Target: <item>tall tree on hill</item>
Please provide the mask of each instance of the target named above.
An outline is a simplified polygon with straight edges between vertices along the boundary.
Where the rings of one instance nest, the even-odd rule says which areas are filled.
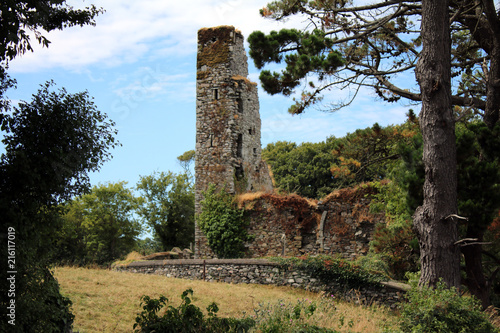
[[[115,146],[113,123],[107,120],[106,116],[98,110],[87,93],[69,94],[63,89],[56,92],[52,91],[50,82],[42,87],[30,102],[23,102],[13,109],[5,95],[6,89],[14,87],[15,81],[9,78],[5,68],[8,61],[25,52],[32,50],[29,31],[33,32],[37,41],[46,46],[50,43],[42,34],[55,29],[59,30],[76,25],[94,25],[96,16],[102,11],[93,6],[80,10],[74,10],[62,0],[24,1],[5,0],[0,3],[0,123],[4,136],[5,152],[1,155],[0,168],[0,212],[4,228],[0,233],[2,258],[7,258],[7,229],[15,234],[15,257],[16,280],[15,300],[14,319],[11,312],[7,317],[8,306],[12,305],[7,297],[0,298],[1,311],[0,331],[11,332],[62,332],[70,330],[73,318],[69,308],[71,302],[60,294],[59,287],[48,267],[48,260],[53,244],[53,231],[58,228],[57,204],[65,199],[88,189],[88,172],[98,170],[104,161],[110,158],[109,150]],[[5,274],[11,269],[3,266],[0,274],[2,286],[7,282]]]
[[[455,167],[451,166],[455,142],[453,138],[454,121],[451,111],[451,105],[462,106],[464,110],[472,110],[482,117],[491,131],[498,122],[500,105],[500,85],[496,84],[500,79],[500,22],[493,0],[475,1],[453,0],[446,2],[446,12],[441,11],[439,20],[446,22],[453,49],[446,55],[450,70],[440,66],[443,77],[434,77],[435,90],[433,85],[425,87],[431,91],[421,91],[434,65],[419,60],[425,53],[422,43],[438,31],[430,31],[420,34],[420,27],[412,22],[436,13],[427,7],[428,2],[417,0],[402,1],[398,0],[380,1],[369,4],[361,4],[355,1],[274,1],[260,11],[263,16],[280,20],[296,14],[304,14],[309,20],[309,24],[304,31],[286,29],[266,35],[260,32],[254,32],[249,36],[250,54],[259,69],[267,63],[284,61],[287,67],[280,73],[263,70],[260,77],[264,89],[271,94],[281,93],[290,96],[298,86],[304,87],[301,98],[296,100],[289,110],[292,114],[298,114],[324,100],[324,93],[333,88],[347,88],[352,92],[349,98],[328,106],[329,111],[348,105],[354,99],[361,88],[370,87],[385,101],[394,102],[401,98],[426,104],[424,121],[434,121],[427,116],[437,116],[440,122],[432,124],[421,124],[427,149],[427,181],[425,197],[431,198],[435,190],[456,192]],[[456,286],[458,282],[457,259],[449,261],[448,273],[437,272],[429,265],[431,261],[424,254],[425,270],[421,283],[435,284],[438,275],[442,274],[448,284]],[[449,197],[441,196],[444,205],[434,206],[440,210],[433,223],[438,224],[456,211],[455,194]],[[401,73],[412,73],[419,63],[420,67],[416,74],[420,85],[397,86],[395,78]],[[443,188],[436,182],[433,163],[441,163],[443,157],[451,173],[443,175]],[[431,207],[426,203],[415,217],[423,232],[422,226],[431,222],[420,223],[428,217],[424,212]],[[442,93],[445,99],[443,104],[433,106],[432,101],[439,102],[432,97],[435,92]],[[437,140],[436,134],[447,140],[434,152],[433,140]],[[457,249],[443,250],[445,255],[458,257]],[[448,242],[452,245],[456,232],[452,232]],[[449,77],[454,78],[454,86],[447,82]],[[442,155],[433,155],[439,151]]]
[[[169,250],[173,247],[187,248],[194,239],[194,195],[193,186],[186,174],[181,174],[177,175],[170,172],[162,172],[146,176],[142,176],[136,187],[141,193],[145,201],[138,211],[139,214],[161,242],[164,250]]]
[[[457,177],[455,131],[455,122],[452,110],[451,97],[451,43],[448,19],[448,1],[422,0],[422,12],[421,35],[423,45],[415,71],[416,77],[420,87],[422,102],[422,109],[419,120],[423,138],[423,160],[425,168],[425,180],[423,188],[423,204],[416,209],[413,219],[415,229],[419,238],[421,269],[420,283],[436,286],[441,277],[451,287],[460,288],[459,255],[459,248],[454,244],[458,241],[457,215],[458,211],[457,202]]]
[[[55,260],[64,262],[105,264],[117,259],[131,251],[135,246],[142,227],[133,215],[141,203],[140,199],[134,196],[131,190],[125,187],[126,181],[95,186],[89,193],[73,199],[64,206],[63,225],[57,232],[56,242],[57,246]]]

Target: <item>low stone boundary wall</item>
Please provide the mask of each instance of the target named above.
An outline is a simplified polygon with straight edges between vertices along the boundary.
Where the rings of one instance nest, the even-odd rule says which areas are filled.
[[[118,271],[149,274],[163,275],[167,277],[214,282],[258,284],[296,287],[316,292],[326,292],[338,297],[360,304],[368,304],[375,303],[384,304],[393,307],[401,300],[408,286],[402,284],[388,283],[383,283],[379,286],[369,286],[356,289],[348,289],[342,286],[331,284],[326,285],[304,272],[287,270],[282,268],[276,263],[267,260],[259,259],[180,259],[178,260],[158,260],[133,262],[127,265],[121,265],[113,268]]]

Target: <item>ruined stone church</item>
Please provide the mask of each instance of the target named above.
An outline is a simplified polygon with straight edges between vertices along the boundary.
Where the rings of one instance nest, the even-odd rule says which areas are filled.
[[[244,47],[244,36],[231,25],[199,29],[198,36],[196,100],[195,211],[199,213],[203,193],[211,183],[224,188],[233,195],[249,192],[262,193],[248,210],[250,221],[249,233],[255,235],[255,240],[247,246],[248,257],[312,254],[316,253],[339,254],[345,257],[353,257],[367,252],[374,225],[384,220],[383,216],[375,216],[368,213],[369,199],[366,199],[367,188],[349,192],[341,197],[336,194],[331,195],[318,204],[297,196],[280,196],[272,194],[273,184],[268,167],[261,157],[261,125],[257,85],[248,79],[248,61]],[[202,232],[195,226],[195,258],[209,258],[213,255]]]

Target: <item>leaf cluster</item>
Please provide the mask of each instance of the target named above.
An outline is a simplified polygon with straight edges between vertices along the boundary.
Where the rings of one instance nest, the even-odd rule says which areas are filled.
[[[141,176],[139,181],[136,187],[139,191],[144,201],[143,205],[139,208],[138,213],[148,226],[153,230],[155,235],[161,242],[164,250],[170,249],[174,247],[188,248],[194,240],[194,195],[193,186],[187,174],[176,174],[170,172],[156,172],[148,176]]]
[[[18,107],[14,107],[12,113],[4,115],[2,128],[6,133],[2,141],[5,145],[6,153],[2,155],[2,165],[11,169],[6,179],[16,185],[9,190],[19,203],[35,199],[42,205],[51,205],[65,200],[88,189],[89,183],[88,172],[98,170],[104,162],[111,158],[110,150],[118,145],[115,137],[117,130],[113,128],[114,124],[104,113],[98,110],[88,92],[70,94],[63,88],[53,92],[54,82],[46,82],[29,102],[21,102]]]
[[[3,0],[0,4],[0,11],[1,15],[0,26],[0,61],[11,60],[17,56],[29,51],[33,51],[30,38],[30,33],[34,34],[37,42],[43,46],[48,47],[50,42],[42,33],[42,31],[49,32],[75,26],[95,25],[95,17],[105,11],[101,8],[96,8],[95,5],[81,9],[75,9],[63,0],[26,1],[8,0]]]
[[[421,97],[415,82],[398,80],[402,74],[411,75],[418,61],[422,47],[419,23],[422,13],[421,1],[412,0],[400,1],[376,1],[369,3],[354,0],[304,1],[278,0],[269,2],[260,12],[263,17],[279,21],[295,16],[303,18],[304,25],[301,31],[286,29],[265,34],[257,31],[253,38],[249,38],[250,54],[259,69],[267,63],[279,63],[284,59],[290,62],[279,72],[262,71],[261,79],[264,89],[271,94],[280,93],[290,95],[300,86],[303,90],[300,97],[288,110],[293,114],[301,113],[327,96],[326,92],[335,89],[348,90],[348,96],[339,98],[337,94],[330,96],[334,101],[323,110],[334,111],[349,105],[363,88],[368,87],[384,101],[395,102],[404,99],[420,103]],[[499,18],[493,2],[470,2],[458,0],[449,2],[449,19],[452,41],[452,56],[451,63],[453,82],[453,104],[469,108],[477,112],[494,113],[497,106],[490,110],[484,100],[495,88],[486,86],[487,77],[499,76],[494,69],[497,65],[495,37],[498,33]],[[341,63],[326,61],[327,66],[315,65],[314,57],[329,57],[340,59]],[[480,81],[470,79],[477,73]],[[307,54],[307,59],[301,60],[302,53]],[[302,41],[301,36],[305,36],[308,43]]]
[[[467,332],[476,333],[493,333],[498,332],[488,320],[486,315],[482,310],[479,303],[473,297],[463,296],[459,295],[457,290],[453,288],[449,289],[445,284],[440,282],[435,289],[425,286],[419,288],[415,286],[407,293],[408,302],[402,303],[401,322],[400,324],[401,332],[416,333],[429,333],[438,332],[463,333]]]
[[[383,255],[388,265],[388,270],[391,277],[396,280],[403,280],[406,272],[416,272],[419,268],[419,254],[418,241],[415,234],[412,229],[411,221],[406,221],[404,224],[393,227],[389,227],[382,224],[377,225],[370,245],[373,252]]]
[[[295,144],[290,142],[279,142],[268,144],[262,153],[263,158],[270,166],[277,186],[280,190],[290,193],[296,193],[304,197],[320,199],[336,189],[371,181],[379,181],[388,177],[392,169],[399,163],[400,151],[400,146],[406,146],[419,132],[417,123],[409,122],[401,125],[382,127],[375,123],[371,128],[360,129],[341,138],[329,137],[324,142]]]
[[[219,258],[238,258],[243,256],[245,252],[245,243],[254,239],[247,231],[248,221],[244,214],[244,210],[238,208],[233,196],[224,189],[217,191],[214,184],[210,184],[207,191],[203,192],[204,199],[200,202],[201,208],[201,212],[197,218],[198,225],[207,238],[209,246]]]
[[[153,299],[146,295],[141,298],[141,305],[143,310],[136,318],[136,322],[134,325],[134,332],[143,333],[153,332],[176,333],[189,333],[202,332],[206,333],[231,332],[248,332],[256,323],[250,318],[239,319],[229,318],[221,318],[216,315],[219,309],[215,302],[211,303],[207,308],[208,319],[201,310],[201,309],[192,303],[193,291],[190,287],[181,294],[182,303],[176,308],[170,304],[162,316],[157,315],[163,307],[168,303],[168,299],[162,295],[157,299]]]
[[[280,73],[263,70],[260,75],[260,80],[265,91],[271,94],[276,94],[280,93],[287,96],[293,93],[294,90],[307,75],[311,72],[316,73],[321,79],[330,74],[343,64],[342,55],[338,52],[331,49],[333,41],[326,36],[325,32],[319,29],[304,32],[294,29],[283,29],[278,32],[272,31],[268,36],[259,31],[253,32],[248,38],[250,45],[249,55],[252,57],[257,68],[262,69],[266,63],[274,62],[279,63],[283,60],[286,64],[286,69]],[[311,97],[307,103],[313,103],[314,99]],[[299,113],[302,111],[297,110],[293,113]]]
[[[271,167],[277,187],[287,193],[296,193],[303,197],[312,198],[319,198],[324,196],[333,191],[336,187],[336,182],[329,169],[336,159],[332,154],[334,137],[331,137],[324,142],[314,143],[305,143],[298,145],[294,143],[281,141],[267,145],[262,152],[262,157]]]
[[[259,332],[272,333],[287,333],[291,332],[298,333],[335,333],[336,331],[307,323],[306,320],[313,316],[318,306],[315,302],[304,300],[299,300],[294,304],[290,303],[286,303],[282,300],[279,300],[273,304],[269,303],[259,303],[259,307],[253,310],[255,314],[253,317],[256,323],[255,327]]]
[[[58,262],[68,262],[84,264],[89,263],[106,264],[130,252],[136,245],[137,238],[142,230],[142,225],[133,217],[142,201],[133,195],[132,191],[125,187],[126,182],[123,182],[94,186],[90,193],[81,196],[67,203],[64,208],[64,214],[62,215],[63,225],[57,232],[56,243],[55,243],[57,251],[53,259]]]

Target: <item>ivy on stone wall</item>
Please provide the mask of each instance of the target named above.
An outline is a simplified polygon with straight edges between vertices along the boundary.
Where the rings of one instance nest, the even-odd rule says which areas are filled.
[[[303,271],[309,274],[310,276],[319,280],[326,285],[331,285],[333,284],[346,290],[369,286],[380,286],[380,281],[382,281],[383,277],[369,272],[357,265],[345,260],[323,255],[321,256],[310,256],[286,258],[271,258],[271,260],[279,263],[282,269],[295,270]]]
[[[217,191],[214,184],[210,184],[207,191],[203,192],[204,199],[200,202],[201,206],[201,212],[197,218],[198,226],[207,238],[209,246],[219,258],[238,258],[243,257],[245,250],[245,242],[251,241],[253,237],[247,233],[248,220],[245,218],[243,209],[239,209],[233,199],[233,196],[224,189]]]

